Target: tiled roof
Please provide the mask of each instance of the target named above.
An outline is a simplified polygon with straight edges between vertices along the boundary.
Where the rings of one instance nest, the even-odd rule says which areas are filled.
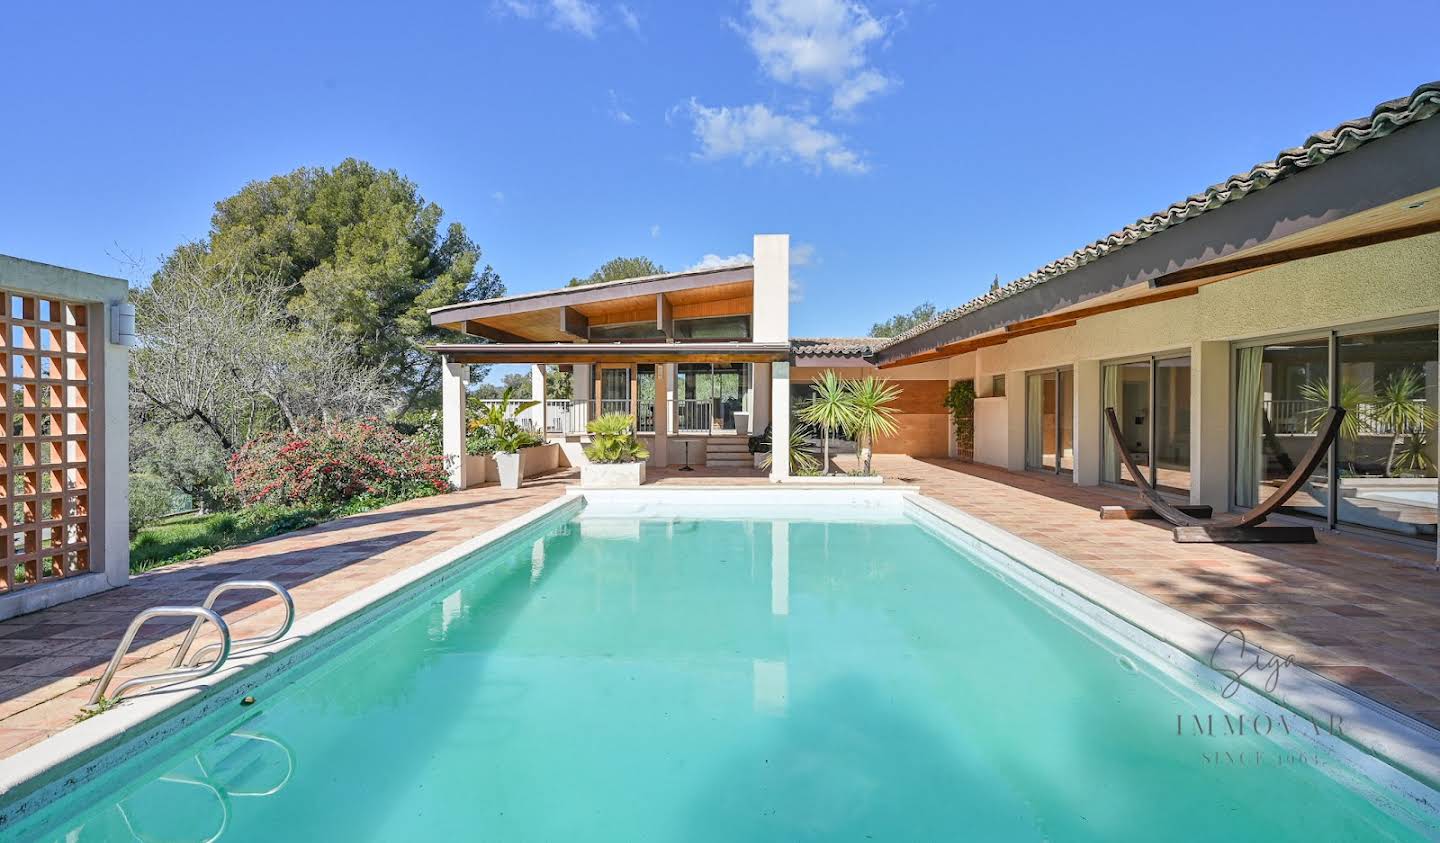
[[[1079,268],[1106,255],[1214,209],[1236,201],[1256,191],[1385,136],[1406,125],[1424,120],[1440,112],[1440,81],[1420,85],[1411,95],[1377,105],[1368,117],[1349,120],[1331,129],[1311,135],[1302,146],[1282,151],[1276,157],[1159,211],[1018,279],[949,310],[882,343],[881,349],[918,335]]]
[[[848,355],[868,355],[887,341],[883,338],[861,337],[859,338],[793,338],[791,342],[792,352],[800,356]]]

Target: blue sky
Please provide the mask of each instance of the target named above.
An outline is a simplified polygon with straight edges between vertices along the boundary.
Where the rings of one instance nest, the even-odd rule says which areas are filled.
[[[1352,4],[1235,2],[1128,4],[1105,11],[1083,4],[869,2],[754,0],[708,4],[625,0],[504,0],[446,4],[268,3],[11,4],[0,20],[0,252],[110,274],[127,274],[112,257],[122,250],[153,263],[179,242],[205,235],[213,203],[253,179],[355,156],[404,173],[469,231],[513,292],[556,286],[616,255],[646,254],[671,269],[749,251],[752,233],[788,231],[803,258],[791,330],[797,335],[853,335],[926,299],[950,307],[982,291],[995,274],[1007,281],[1250,165],[1440,75],[1440,49],[1433,38],[1394,36],[1434,13],[1433,2]]]

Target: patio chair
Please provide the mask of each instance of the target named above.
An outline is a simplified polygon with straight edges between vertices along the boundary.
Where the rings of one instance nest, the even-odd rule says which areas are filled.
[[[1317,426],[1317,436],[1300,462],[1278,488],[1262,502],[1244,513],[1232,524],[1208,524],[1201,520],[1210,518],[1210,507],[1176,506],[1163,499],[1144,477],[1123,445],[1124,441],[1118,419],[1113,408],[1106,408],[1107,427],[1119,446],[1119,454],[1139,490],[1149,512],[1123,507],[1102,507],[1101,518],[1127,518],[1160,517],[1173,525],[1173,539],[1180,543],[1315,543],[1315,530],[1308,526],[1259,526],[1306,484],[1327,453],[1337,434],[1347,411],[1337,407],[1329,410]]]

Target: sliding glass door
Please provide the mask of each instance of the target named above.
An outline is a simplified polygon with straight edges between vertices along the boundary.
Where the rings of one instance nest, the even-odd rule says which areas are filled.
[[[1328,337],[1271,343],[1238,349],[1236,357],[1236,404],[1235,505],[1244,509],[1256,505],[1284,482],[1313,443],[1318,426],[1330,405]],[[1322,464],[1301,490],[1293,496],[1285,509],[1293,513],[1327,517],[1329,496],[1328,467]]]
[[[1056,472],[1073,470],[1073,433],[1074,375],[1069,368],[1032,373],[1027,376],[1026,429],[1026,467]]]
[[[1153,356],[1142,360],[1108,364],[1102,368],[1102,409],[1115,409],[1126,451],[1151,485],[1183,492],[1190,489],[1190,360],[1188,356],[1161,357]],[[1136,479],[1130,476],[1108,426],[1102,418],[1103,455],[1102,476],[1105,481],[1134,485]]]
[[[1435,538],[1437,518],[1437,447],[1437,408],[1440,404],[1440,344],[1434,324],[1421,327],[1338,335],[1337,340],[1339,401],[1351,414],[1351,423],[1341,428],[1337,444],[1338,490],[1336,516],[1339,522],[1383,529],[1417,537]]]
[[[736,431],[735,413],[747,410],[750,392],[751,363],[684,363],[678,365],[676,387],[680,432]]]

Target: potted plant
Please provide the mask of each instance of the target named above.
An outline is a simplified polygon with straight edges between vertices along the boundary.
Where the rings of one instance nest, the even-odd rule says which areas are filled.
[[[510,406],[514,387],[506,387],[498,404],[488,405],[476,420],[483,434],[483,442],[493,449],[501,489],[519,489],[524,473],[522,449],[540,443],[539,437],[521,427],[515,417],[539,402],[534,400],[518,402],[512,412]]]
[[[633,419],[628,415],[620,413],[604,414],[588,423],[587,428],[592,437],[592,443],[583,449],[590,463],[582,466],[581,476],[582,486],[591,488],[638,487],[644,482],[646,462],[649,453],[635,436]]]

